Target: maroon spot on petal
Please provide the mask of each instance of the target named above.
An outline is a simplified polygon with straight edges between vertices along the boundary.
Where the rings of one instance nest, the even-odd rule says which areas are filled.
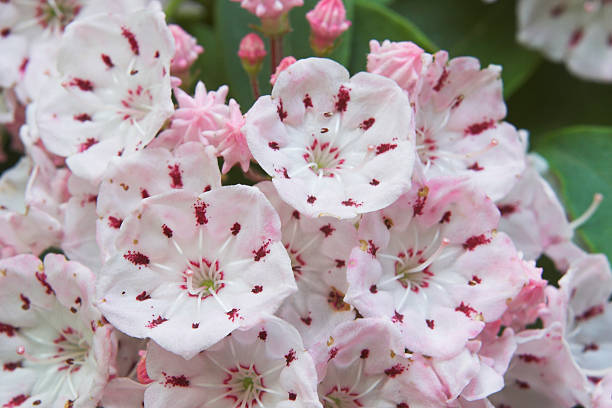
[[[580,41],[582,40],[584,33],[583,29],[581,28],[577,28],[577,29],[573,31],[570,37],[568,45],[570,48],[573,47],[577,46]]]
[[[164,374],[165,378],[165,382],[164,384],[165,386],[174,387],[188,387],[190,383],[188,379],[184,375],[176,376],[167,376]]]
[[[515,382],[519,388],[524,389],[529,389],[530,387],[528,383],[517,379]]]
[[[158,317],[150,321],[145,324],[145,327],[152,329],[167,321],[167,319],[160,316],[158,316]]]
[[[312,322],[312,318],[309,316],[307,317],[303,317],[299,319],[305,324],[305,325],[310,326]]]
[[[106,54],[101,54],[101,58],[104,63],[109,69],[114,67],[115,66],[110,56]]]
[[[192,329],[196,329],[199,328],[199,322],[196,322],[192,323]]]
[[[604,306],[602,305],[597,305],[590,308],[580,315],[575,318],[576,321],[582,321],[587,320],[604,313]]]
[[[314,204],[314,202],[315,202],[317,198],[315,196],[309,195],[311,196],[308,196],[306,201],[310,204]]]
[[[362,349],[360,353],[360,357],[361,359],[365,359],[369,357],[369,349]]]
[[[124,219],[117,218],[113,216],[109,216],[108,219],[108,226],[112,228],[118,229],[121,227],[123,220]]]
[[[391,150],[395,149],[398,145],[397,144],[385,143],[383,144],[381,144],[376,147],[376,155],[379,155]]]
[[[472,251],[478,246],[490,243],[492,239],[486,237],[484,234],[479,234],[481,235],[469,237],[463,245],[463,248],[467,250]]]
[[[367,252],[373,256],[374,258],[379,248],[378,245],[377,247],[373,241],[374,240],[368,240],[368,247]]]
[[[350,94],[349,92],[350,90],[342,85],[339,89],[336,99],[335,107],[337,111],[341,112],[345,112],[347,109],[348,102],[350,101]]]
[[[324,237],[329,237],[336,229],[330,224],[328,224],[320,228],[320,231],[326,236]]]
[[[263,341],[266,341],[267,337],[267,332],[265,330],[261,330],[258,334],[258,338]]]
[[[82,122],[91,121],[92,119],[92,118],[89,114],[85,113],[81,113],[81,114],[74,115],[73,118],[74,120]]]
[[[586,344],[583,349],[583,353],[589,351],[597,351],[599,350],[599,346],[595,343],[589,343],[591,344]]]
[[[296,210],[294,210],[292,214],[292,217],[299,220],[300,218],[300,213]]]
[[[295,401],[297,397],[297,394],[292,392],[289,392],[288,395],[288,399],[292,401]]]
[[[449,73],[445,67],[443,70],[443,71],[436,84],[433,88],[434,91],[439,92],[443,88],[448,77]]]
[[[394,311],[394,315],[391,319],[392,322],[395,323],[403,323],[403,321],[404,315],[399,313],[398,311]]]
[[[458,95],[453,103],[451,107],[451,109],[455,109],[460,106],[464,99],[465,98],[464,95]]]
[[[378,292],[377,287],[376,285],[371,285],[369,289],[370,292],[374,294],[376,294]]]
[[[340,259],[335,259],[336,268],[341,268],[345,266],[345,261]]]
[[[231,234],[235,236],[239,233],[241,229],[241,225],[237,222],[233,224],[234,225],[230,228]]]
[[[363,203],[359,203],[354,201],[352,198],[348,198],[347,200],[341,202],[342,205],[349,207],[352,207],[350,206],[357,208],[363,205]]]
[[[498,205],[498,210],[499,210],[502,217],[506,217],[513,213],[517,211],[517,206],[513,204],[504,204],[502,205]]]
[[[163,224],[162,227],[162,233],[168,238],[172,238],[173,234],[173,232],[171,228],[170,228],[165,224]]]
[[[98,142],[96,139],[92,138],[88,138],[86,141],[80,144],[78,150],[79,152],[83,152],[87,150],[92,146]]]
[[[338,352],[338,348],[336,347],[334,347],[330,349],[328,355],[328,362],[336,357]]]
[[[468,283],[470,286],[474,286],[481,283],[482,281],[483,280],[476,275],[473,275],[471,279]]]
[[[151,297],[149,293],[148,295],[146,291],[142,291],[139,295],[136,296],[136,300],[140,301],[144,301],[146,300],[151,299]]]
[[[0,36],[5,37],[7,37],[11,32],[10,28],[3,28],[0,32]]]
[[[9,371],[11,372],[17,369],[18,368],[22,368],[23,366],[23,362],[21,361],[17,361],[19,362],[12,362],[4,363],[3,366],[3,371]]]
[[[519,357],[518,358],[526,363],[539,363],[543,361],[543,358],[541,358],[531,354],[521,354],[517,356]]]
[[[22,62],[19,67],[19,71],[21,74],[25,73],[26,68],[29,62],[29,59],[27,58],[23,58]]]
[[[333,286],[328,294],[327,301],[331,308],[336,311],[350,311],[350,305],[344,302],[344,293],[343,293],[334,287]]]
[[[51,286],[47,281],[47,277],[45,273],[43,272],[36,272],[35,275],[36,278],[39,282],[45,289],[46,294],[56,294]]]
[[[23,304],[22,305],[22,309],[24,310],[26,310],[30,309],[30,305],[31,303],[28,297],[27,298],[24,294],[20,294],[20,298]]]
[[[159,50],[156,50],[154,56],[155,58],[159,58],[160,57],[160,53]]]
[[[201,225],[206,224],[208,223],[208,219],[206,213],[207,204],[200,200],[198,200],[194,205],[194,209],[197,225]]]
[[[268,145],[272,150],[278,151],[279,149],[280,148],[278,143],[273,141],[271,142],[269,142]]]
[[[150,197],[150,196],[147,190],[145,189],[141,189],[141,195],[142,199],[146,199],[146,198]]]
[[[4,334],[9,337],[13,337],[18,329],[17,328],[13,326],[8,324],[0,323],[0,334]]]
[[[359,126],[359,128],[365,131],[371,128],[375,122],[375,118],[371,117],[371,118],[364,120]]]
[[[451,211],[446,211],[443,215],[440,221],[439,222],[440,224],[449,223],[451,219],[452,213]]]
[[[148,257],[140,252],[136,251],[128,251],[127,253],[123,255],[124,258],[135,265],[139,266],[142,265],[148,265],[150,261]]]
[[[93,83],[89,80],[87,80],[79,78],[74,78],[70,81],[69,85],[77,87],[83,91],[93,91],[94,89]]]
[[[254,285],[253,289],[251,291],[252,293],[257,294],[261,293],[263,290],[263,286],[261,285]]]
[[[256,250],[253,250],[252,252],[254,256],[254,261],[258,262],[268,254],[271,252],[268,248],[269,244],[270,244],[270,240],[268,240],[268,241],[261,245],[261,247]]]
[[[168,174],[172,181],[171,183],[171,187],[174,188],[183,188],[182,176],[182,172],[179,166],[179,164],[175,164],[171,166],[169,164],[168,169],[170,170]]]
[[[484,167],[481,166],[477,163],[479,162],[474,162],[473,164],[466,168],[469,170],[476,171],[480,171],[484,170]]]
[[[468,305],[464,304],[463,300],[459,306],[455,308],[455,311],[458,311],[463,313],[468,317],[470,317],[472,313],[476,313],[477,312],[475,309]]]
[[[398,404],[397,403],[396,408],[410,408],[408,404],[404,402]]]
[[[434,320],[426,319],[426,323],[428,327],[428,328],[433,330],[435,326]]]
[[[239,312],[238,314],[239,310],[240,309],[234,308],[228,312],[226,312],[226,315],[229,317],[227,318],[233,322],[235,322],[235,319],[240,317]]]
[[[135,55],[139,55],[139,45],[135,37],[135,35],[126,27],[124,26],[121,28],[122,32],[122,36],[128,40],[130,47],[132,51]]]
[[[422,215],[427,199],[429,191],[429,189],[426,185],[418,190],[416,202],[413,205],[413,216]]]
[[[379,180],[375,179],[372,179],[369,184],[373,186],[376,186],[380,184]]]
[[[566,10],[566,5],[564,4],[558,4],[550,10],[550,16],[554,18],[557,18],[561,16]]]
[[[212,186],[211,185],[207,185],[203,190],[203,192],[207,192],[212,190]]]
[[[313,107],[313,105],[312,100],[309,94],[306,94],[304,98],[303,99],[303,103],[306,109],[309,108]]]
[[[386,375],[392,378],[403,373],[404,369],[405,369],[404,366],[399,363],[395,365],[388,369],[384,370],[385,375]]]
[[[11,408],[19,406],[29,398],[29,396],[22,394],[21,394],[14,397],[7,403],[2,406],[4,408]]]
[[[283,103],[281,99],[279,103],[277,106],[277,113],[281,121],[283,121],[287,118],[288,114],[286,110],[284,110]]]
[[[485,121],[484,121],[480,123],[473,124],[467,127],[464,132],[467,135],[477,135],[495,126],[495,122],[492,118],[491,120]]]
[[[134,69],[130,71],[130,75],[136,75],[139,71]]]
[[[284,355],[286,363],[286,366],[288,366],[294,361],[297,359],[295,350],[294,349],[290,349],[288,353]]]

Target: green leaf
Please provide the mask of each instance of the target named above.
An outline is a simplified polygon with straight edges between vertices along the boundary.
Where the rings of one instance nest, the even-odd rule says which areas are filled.
[[[412,41],[430,52],[437,50],[437,46],[428,38],[413,24],[408,20],[385,6],[369,0],[356,0],[355,13],[353,23],[354,28],[353,37],[353,45],[351,55],[350,69],[353,74],[366,69],[366,57],[369,51],[369,41],[373,39],[380,41],[387,39],[394,41]]]
[[[209,26],[202,24],[196,24],[186,29],[197,39],[198,44],[202,45],[206,50],[200,55],[191,68],[191,73],[196,79],[204,82],[208,90],[216,89],[228,82],[224,65],[222,45],[218,40],[213,29]]]
[[[602,252],[612,259],[612,241],[610,237],[610,220],[612,220],[612,162],[610,154],[612,150],[612,127],[592,127],[583,126],[567,128],[551,132],[536,140],[532,148],[548,160],[551,172],[558,182],[561,198],[569,215],[573,219],[579,216],[589,207],[595,193],[603,194],[604,200],[598,210],[584,226],[578,229],[577,233],[588,249],[594,252]]]
[[[462,0],[460,8],[455,0],[435,0],[423,1],[407,0],[394,3],[393,8],[416,23],[423,30],[443,49],[448,50],[451,58],[459,56],[473,56],[479,59],[482,65],[497,64],[503,67],[504,92],[506,99],[523,85],[533,74],[542,61],[540,55],[523,47],[516,42],[515,1],[500,1],[494,4],[486,4],[479,0]]]

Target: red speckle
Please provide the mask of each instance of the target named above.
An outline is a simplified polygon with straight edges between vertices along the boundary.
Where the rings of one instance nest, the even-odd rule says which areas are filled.
[[[397,148],[397,144],[383,143],[385,144],[381,144],[376,147],[376,155],[378,155],[394,149]]]
[[[369,357],[369,349],[363,349],[362,351],[361,349],[360,357],[361,359],[365,359]]]
[[[20,298],[23,304],[22,305],[22,309],[24,310],[28,310],[30,307],[31,302],[30,302],[29,298],[22,294],[20,294]]]
[[[336,229],[329,224],[326,225],[320,228],[320,231],[326,236],[324,237],[329,237]]]
[[[172,180],[171,185],[172,188],[183,188],[182,176],[182,172],[179,166],[179,164],[175,164],[171,166],[169,164],[168,169],[170,170],[168,174]]]
[[[5,37],[7,37],[11,32],[10,28],[3,28],[0,32],[0,36]]]
[[[297,359],[295,350],[294,349],[290,349],[288,353],[284,356],[286,361],[286,366],[288,366],[294,361]]]
[[[361,129],[365,131],[372,127],[375,122],[375,118],[371,117],[371,118],[364,120],[359,126]]]
[[[384,373],[388,376],[392,378],[398,375],[402,374],[405,368],[400,364],[399,363],[395,365],[388,369],[384,370]]]
[[[495,121],[493,119],[479,123],[473,124],[468,127],[464,131],[466,135],[477,135],[485,131],[486,130],[495,126]]]
[[[329,350],[328,358],[328,362],[334,358],[335,358],[338,352],[338,348],[336,347],[334,347]]]
[[[141,301],[147,300],[152,298],[151,297],[149,293],[148,295],[146,291],[144,291],[139,294],[139,295],[136,296],[136,300]]]
[[[206,224],[209,222],[208,221],[206,213],[207,204],[200,200],[199,200],[195,203],[194,204],[194,208],[196,220],[197,224],[200,225]]]
[[[114,67],[114,64],[109,56],[105,54],[101,54],[101,58],[104,63],[106,64],[109,69]]]
[[[589,343],[591,344],[586,344],[583,349],[583,353],[589,351],[597,351],[599,350],[599,346],[598,345],[594,343]]]
[[[590,319],[596,316],[604,313],[604,306],[602,305],[597,305],[592,307],[587,310],[581,315],[578,316],[574,319],[577,321],[582,321]]]
[[[263,286],[261,285],[255,285],[251,291],[252,293],[257,294],[262,292],[263,290]]]
[[[288,114],[284,109],[282,100],[280,100],[279,104],[277,107],[277,113],[281,121],[283,121],[287,118]]]
[[[199,322],[196,322],[192,323],[192,329],[196,329],[199,328]]]
[[[295,401],[297,397],[297,394],[292,392],[289,392],[288,395],[288,399],[292,401]]]
[[[16,362],[9,362],[4,364],[3,366],[3,370],[6,371],[13,371],[18,368],[22,368],[23,367],[23,363],[20,361]]]
[[[352,206],[356,208],[362,206],[362,203],[358,203],[353,200],[352,198],[348,198],[348,200],[342,201],[341,204],[348,207]]]
[[[296,210],[294,210],[292,214],[292,217],[299,220],[300,218],[300,213]]]
[[[345,266],[345,261],[340,259],[335,259],[336,267],[337,268],[341,268]]]
[[[428,327],[428,328],[433,330],[435,325],[434,322],[434,320],[426,319],[426,323]]]
[[[212,190],[212,186],[211,185],[207,185],[204,189],[203,192],[207,192]]]
[[[176,387],[188,387],[190,383],[188,379],[183,375],[177,376],[166,376],[164,373],[165,377],[165,386]]]
[[[481,234],[477,236],[473,236],[467,239],[465,243],[463,244],[463,248],[470,251],[473,251],[477,246],[487,244],[491,242],[491,239],[486,237],[484,234]]]
[[[28,58],[24,58],[22,61],[21,65],[20,63],[19,72],[22,74],[24,74],[27,66],[29,62],[29,60]]]
[[[43,272],[36,272],[35,275],[40,284],[45,288],[46,295],[47,294],[53,294],[55,293],[53,289],[50,284],[46,281],[47,277],[45,273]]]
[[[314,202],[315,202],[317,198],[315,196],[309,195],[311,196],[308,196],[306,201],[310,204],[314,204]]]
[[[444,86],[449,74],[446,68],[445,67],[438,81],[434,87],[433,90],[437,92],[439,92],[442,88]]]
[[[582,40],[584,32],[582,28],[578,28],[572,32],[571,37],[570,37],[568,46],[570,47],[574,47]]]
[[[19,406],[29,398],[30,397],[23,394],[21,394],[13,398],[7,403],[3,405],[3,408],[11,408]]]
[[[93,91],[94,87],[92,82],[89,80],[87,80],[79,78],[74,78],[69,84],[69,85],[74,86],[76,86],[83,91]]]
[[[557,5],[550,10],[550,16],[554,18],[558,18],[560,16],[564,13],[566,9],[566,5],[562,4],[558,4],[560,5]]]
[[[373,186],[376,186],[380,184],[380,182],[376,179],[372,179],[369,184]]]
[[[159,58],[160,57],[160,53],[159,50],[156,50],[155,54],[154,55],[155,58]]]
[[[238,311],[239,313],[239,309],[235,308],[234,308],[228,312],[226,312],[226,315],[229,317],[227,318],[233,322],[235,322],[236,317],[237,318],[240,317]]]
[[[303,105],[304,103],[305,108],[313,107],[312,99],[311,98],[309,94],[306,94],[303,100]]]
[[[367,252],[373,256],[374,258],[376,255],[377,251],[379,248],[380,247],[376,246],[372,240],[368,240],[368,248]]]
[[[132,51],[135,55],[139,55],[139,46],[137,41],[134,35],[129,29],[124,26],[124,27],[121,28],[122,32],[122,36],[124,37],[128,40],[130,47]]]
[[[463,313],[468,317],[470,317],[472,313],[476,313],[477,312],[475,309],[468,305],[464,304],[464,302],[460,302],[462,303],[457,307],[456,306],[455,311],[458,311]]]
[[[150,261],[148,257],[140,252],[134,251],[128,251],[125,255],[124,253],[124,258],[135,265],[148,265]]]
[[[515,380],[515,382],[518,386],[519,388],[524,389],[529,389],[530,387],[528,383],[519,380]]]
[[[519,357],[518,358],[526,363],[539,363],[543,361],[543,358],[538,357],[531,354],[521,354],[517,356]]]
[[[369,290],[372,294],[376,294],[378,292],[377,287],[376,285],[371,285],[369,289]]]
[[[350,96],[349,89],[343,86],[342,85],[339,89],[336,99],[335,109],[340,112],[345,112],[347,109],[347,105],[350,100]]]
[[[171,228],[170,228],[165,224],[163,224],[162,227],[162,232],[167,238],[171,238],[173,236],[173,232]]]
[[[458,96],[457,96],[451,107],[451,109],[456,109],[463,101],[465,97],[463,96],[465,95],[460,95]]]
[[[276,151],[280,148],[278,143],[273,141],[271,142],[269,142],[268,145],[271,149]]]
[[[443,215],[439,223],[441,224],[446,223],[450,223],[450,221],[452,213],[451,211],[446,211]]]
[[[413,216],[422,215],[427,199],[429,190],[427,186],[426,186],[419,189],[418,194],[416,201],[413,206]]]
[[[395,323],[403,323],[403,321],[404,315],[399,313],[398,311],[394,311],[394,315],[391,319],[392,322]]]
[[[80,113],[82,114],[74,115],[73,118],[74,120],[82,122],[91,121],[92,119],[92,118],[89,114],[85,113]]]
[[[517,211],[517,206],[513,204],[504,204],[502,205],[498,205],[498,210],[499,210],[502,217],[504,217],[508,216],[513,213]]]
[[[92,138],[88,138],[87,140],[79,145],[78,151],[81,152],[85,151],[98,142],[96,139]]]
[[[482,281],[483,280],[476,275],[473,275],[471,280],[467,283],[471,286],[474,286],[481,283]]]
[[[9,337],[13,337],[15,333],[18,329],[15,327],[8,324],[0,323],[0,334],[4,334],[8,336]]]
[[[235,236],[239,233],[241,229],[241,225],[237,222],[233,224],[234,225],[230,228],[231,234]]]
[[[263,341],[266,341],[267,337],[267,332],[265,330],[261,330],[258,334],[258,338]]]
[[[167,319],[160,316],[158,316],[158,317],[146,323],[145,326],[146,327],[151,329],[154,328],[167,321]]]
[[[473,164],[466,168],[473,171],[480,171],[484,170],[484,167],[481,166],[477,163],[479,162],[474,162]]]
[[[123,220],[124,219],[117,218],[113,216],[109,216],[108,219],[108,223],[109,227],[113,228],[118,229],[121,227]]]
[[[312,322],[312,318],[309,316],[305,317],[300,318],[301,321],[308,326],[310,326]]]
[[[410,408],[408,404],[404,402],[398,404],[397,403],[396,408]]]
[[[268,248],[270,242],[269,240],[266,242],[258,249],[255,251],[254,249],[252,252],[254,255],[254,261],[258,262],[268,254],[271,252]]]
[[[142,199],[146,199],[146,198],[150,197],[150,196],[147,190],[145,189],[141,189],[141,195]]]

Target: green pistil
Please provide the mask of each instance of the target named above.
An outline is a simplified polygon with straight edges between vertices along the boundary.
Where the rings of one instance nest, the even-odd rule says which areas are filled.
[[[200,287],[203,287],[210,291],[210,290],[214,288],[214,281],[211,279],[207,279],[201,282]]]
[[[246,391],[253,387],[254,383],[253,379],[250,377],[246,377],[242,379],[243,390]]]

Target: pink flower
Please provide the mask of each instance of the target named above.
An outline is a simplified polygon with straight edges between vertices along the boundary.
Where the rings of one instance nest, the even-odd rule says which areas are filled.
[[[252,70],[258,67],[260,68],[263,60],[267,53],[265,49],[265,46],[260,36],[255,33],[250,33],[242,38],[239,47],[238,55],[242,61],[243,65],[248,72],[248,68]]]
[[[344,67],[330,60],[311,58],[294,63],[278,78],[271,95],[261,97],[247,113],[244,130],[253,156],[271,177],[282,199],[302,213],[314,217],[326,215],[349,218],[387,206],[409,188],[414,156],[414,138],[411,110],[408,99],[395,83],[379,75],[360,73],[351,78]]]
[[[294,57],[290,56],[289,56],[282,59],[279,64],[276,68],[275,72],[271,75],[270,80],[271,85],[275,84],[277,79],[281,72],[285,71],[286,69],[297,61]]]
[[[232,1],[241,3],[241,7],[247,10],[261,19],[275,19],[286,13],[294,7],[303,5],[303,0],[230,0]]]
[[[125,377],[118,377],[110,381],[106,387],[99,405],[100,405],[106,408],[125,408],[144,407],[144,394],[146,386],[130,379]]]
[[[224,160],[222,169],[222,173],[225,174],[238,162],[244,173],[249,170],[250,161],[252,156],[242,129],[246,121],[237,102],[233,98],[229,102],[229,115],[222,128],[214,133],[209,139],[213,139],[218,153]],[[210,132],[203,132],[206,135]]]
[[[346,19],[346,11],[342,0],[320,0],[316,5],[314,9],[308,12],[306,16],[311,28],[311,45],[317,53],[323,54],[328,50],[332,48],[335,41],[339,36],[351,26],[351,22]]]
[[[175,48],[175,52],[171,62],[171,73],[175,75],[180,74],[188,70],[193,63],[204,50],[204,48],[196,43],[196,39],[183,30],[180,26],[171,23],[168,27],[174,39]]]

